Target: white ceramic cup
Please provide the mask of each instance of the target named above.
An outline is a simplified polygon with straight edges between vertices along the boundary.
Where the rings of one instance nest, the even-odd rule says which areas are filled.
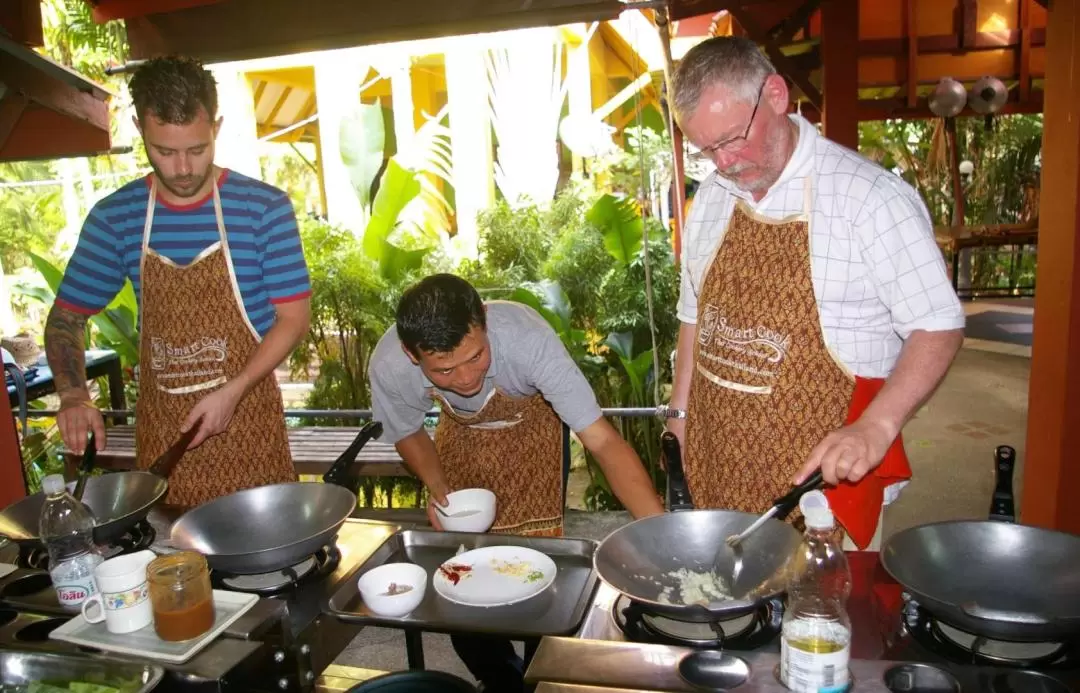
[[[153,623],[153,613],[147,577],[147,565],[157,557],[154,552],[147,550],[110,559],[98,565],[94,572],[99,592],[82,602],[82,615],[90,624],[104,621],[108,631],[115,634],[131,633]]]

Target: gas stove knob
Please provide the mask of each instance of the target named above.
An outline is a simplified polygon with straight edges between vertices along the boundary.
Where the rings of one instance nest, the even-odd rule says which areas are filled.
[[[275,662],[279,664],[283,663],[286,658],[285,652],[279,650],[274,653],[273,657]]]
[[[309,655],[311,650],[309,645],[307,644],[303,644],[300,648],[300,653],[305,656]]]
[[[305,675],[305,680],[309,683],[314,682],[315,678],[314,672],[310,671],[308,671]]]
[[[289,686],[289,682],[287,678],[282,678],[278,680],[278,685],[279,689],[284,690],[288,690]]]

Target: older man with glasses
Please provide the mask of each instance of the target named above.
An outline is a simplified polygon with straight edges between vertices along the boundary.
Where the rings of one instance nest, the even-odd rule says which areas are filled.
[[[939,385],[963,341],[964,312],[947,276],[924,202],[902,178],[819,134],[812,124],[789,111],[789,87],[756,45],[744,38],[720,37],[698,44],[680,62],[674,75],[673,112],[688,140],[716,167],[695,196],[684,237],[679,316],[681,322],[671,405],[686,412],[686,419],[672,419],[670,427],[683,443],[687,482],[697,506],[763,512],[779,496],[820,468],[827,483],[826,493],[850,543],[864,549],[880,543],[882,511],[912,475],[900,436],[903,426]]]

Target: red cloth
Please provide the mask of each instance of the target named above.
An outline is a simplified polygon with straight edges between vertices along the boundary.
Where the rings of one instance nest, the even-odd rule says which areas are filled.
[[[870,474],[857,483],[841,482],[839,486],[826,488],[825,492],[835,517],[858,548],[865,549],[873,539],[880,517],[885,487],[911,478],[911,471],[902,442],[902,437],[898,435],[888,450],[881,464]],[[866,409],[884,385],[885,379],[869,379],[856,376],[856,382],[845,425],[853,424]]]

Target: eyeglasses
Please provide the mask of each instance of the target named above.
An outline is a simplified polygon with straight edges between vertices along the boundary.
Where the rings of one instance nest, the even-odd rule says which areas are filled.
[[[723,151],[727,153],[737,153],[743,150],[748,144],[748,138],[761,102],[764,87],[767,81],[766,79],[761,85],[748,123],[744,131],[741,135],[735,136],[704,149],[702,149],[693,157],[702,160],[711,160],[717,151]]]

